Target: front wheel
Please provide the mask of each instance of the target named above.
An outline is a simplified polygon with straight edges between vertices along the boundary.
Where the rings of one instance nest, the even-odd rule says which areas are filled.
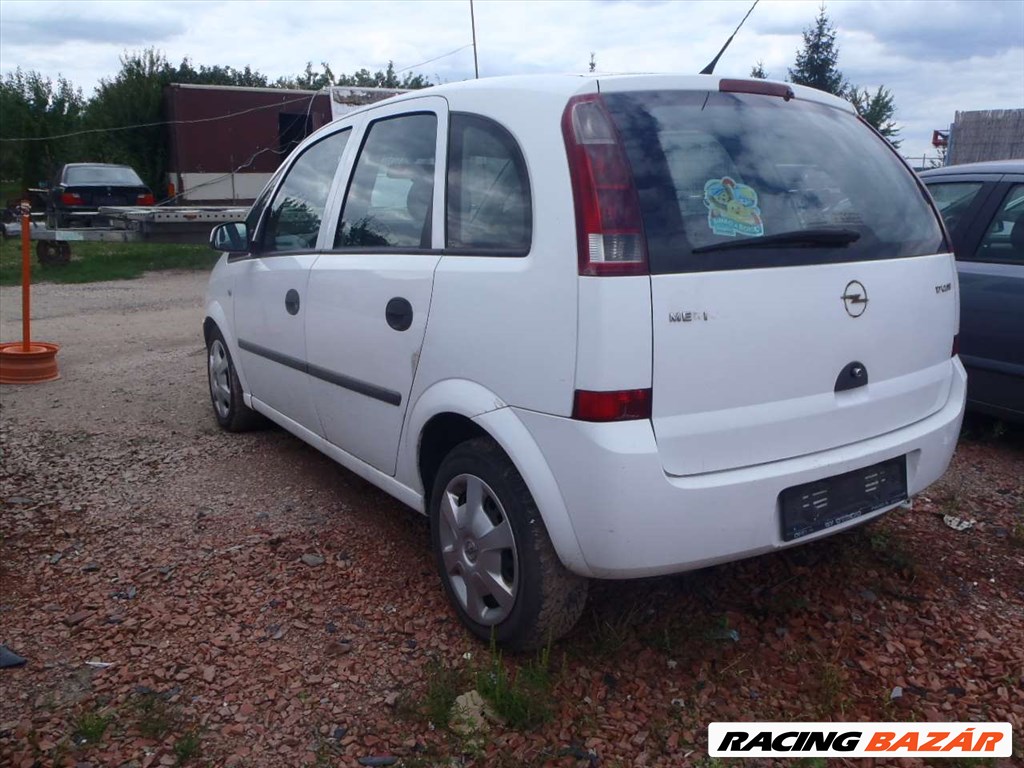
[[[221,428],[231,432],[239,432],[251,430],[262,425],[264,419],[244,403],[240,384],[226,343],[219,329],[213,328],[208,335],[207,342],[208,378],[210,394],[215,416]]]
[[[569,572],[558,559],[535,503],[523,479],[503,450],[488,438],[478,438],[458,445],[443,461],[434,482],[429,506],[432,544],[439,573],[446,592],[463,623],[480,638],[493,640],[512,650],[534,650],[559,638],[572,628],[583,611],[587,592],[587,580]]]

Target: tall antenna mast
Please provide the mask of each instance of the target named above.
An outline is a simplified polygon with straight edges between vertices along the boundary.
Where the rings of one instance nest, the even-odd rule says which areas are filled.
[[[703,75],[709,75],[713,74],[714,69],[719,60],[730,44],[737,33],[760,0],[755,0],[753,4],[748,11],[732,34],[727,40],[713,60],[699,73]]]
[[[477,52],[476,34],[475,29],[475,17],[473,0],[469,0],[471,15],[472,37],[473,47],[475,79],[479,79],[479,74]]]

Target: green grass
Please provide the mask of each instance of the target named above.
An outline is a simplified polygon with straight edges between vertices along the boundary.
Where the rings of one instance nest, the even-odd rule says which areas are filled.
[[[912,582],[916,579],[918,567],[913,555],[906,547],[903,541],[883,529],[875,527],[871,530],[869,538],[870,548],[878,561],[887,565],[895,570],[903,578]]]
[[[201,753],[201,748],[200,737],[197,731],[193,730],[185,734],[175,742],[173,749],[178,765],[182,765],[198,757]]]
[[[1016,513],[1016,519],[1012,522],[1012,526],[1010,532],[1010,538],[1011,542],[1018,546],[1024,546],[1024,501],[1017,502]]]
[[[143,737],[161,741],[176,728],[179,718],[176,708],[169,704],[163,699],[156,695],[150,694],[141,694],[132,701],[138,731]]]
[[[137,278],[147,271],[177,269],[210,270],[220,255],[206,245],[188,244],[75,242],[71,244],[72,255],[70,264],[57,266],[41,267],[36,257],[36,242],[32,241],[31,249],[32,282],[80,283]],[[21,243],[19,239],[0,239],[0,285],[21,285]]]
[[[112,719],[112,715],[104,715],[97,712],[85,712],[75,719],[73,724],[74,736],[82,744],[95,744],[101,741]]]
[[[466,691],[468,682],[466,670],[455,667],[448,667],[438,660],[432,660],[427,663],[425,670],[427,686],[419,708],[421,714],[436,727],[446,728],[449,724],[452,708],[457,697]]]
[[[483,698],[487,700],[512,729],[527,730],[548,722],[553,718],[552,690],[553,686],[550,669],[550,647],[545,647],[535,660],[523,663],[515,674],[510,674],[503,661],[502,655],[492,643],[489,661],[476,675],[476,688]]]

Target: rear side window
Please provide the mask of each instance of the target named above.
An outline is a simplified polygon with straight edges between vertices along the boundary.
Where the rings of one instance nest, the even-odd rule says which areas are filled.
[[[1024,185],[1015,185],[1009,190],[978,248],[974,258],[981,261],[1004,262],[1024,264]]]
[[[315,248],[328,196],[337,167],[351,132],[347,130],[329,136],[308,147],[289,169],[272,202],[262,238],[264,251],[283,251],[310,250]]]
[[[334,248],[385,248],[426,249],[431,247],[431,214],[433,197],[437,126],[435,114],[419,113],[379,120],[371,125],[357,161],[345,200],[334,244]]]
[[[492,120],[478,116],[456,113],[451,115],[447,177],[446,244],[447,250],[502,255],[524,255],[529,251],[532,234],[532,216],[530,186],[525,163],[519,145],[507,130]]]
[[[665,91],[609,94],[604,97],[627,152],[639,196],[652,273],[708,271],[881,259],[928,254],[944,250],[942,228],[916,180],[883,141],[844,110],[805,101],[736,93]]]
[[[929,184],[928,188],[947,226],[951,232],[957,230],[982,188],[984,182],[968,182],[946,182]]]

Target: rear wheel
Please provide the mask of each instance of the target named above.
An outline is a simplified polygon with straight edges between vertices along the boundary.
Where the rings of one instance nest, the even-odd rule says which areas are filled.
[[[69,244],[65,241],[53,241],[41,240],[37,242],[36,250],[37,258],[40,265],[46,266],[56,266],[68,264],[71,258],[71,249]]]
[[[558,559],[535,503],[522,478],[505,453],[491,439],[479,438],[458,445],[443,461],[434,482],[430,503],[431,538],[437,567],[446,592],[463,623],[481,639],[491,639],[512,650],[533,650],[559,638],[573,627],[584,608],[588,581],[569,572]]]
[[[219,329],[213,328],[208,335],[207,344],[208,375],[209,387],[215,417],[222,428],[231,432],[247,431],[263,425],[264,421],[262,416],[245,405],[239,381],[226,343]]]

